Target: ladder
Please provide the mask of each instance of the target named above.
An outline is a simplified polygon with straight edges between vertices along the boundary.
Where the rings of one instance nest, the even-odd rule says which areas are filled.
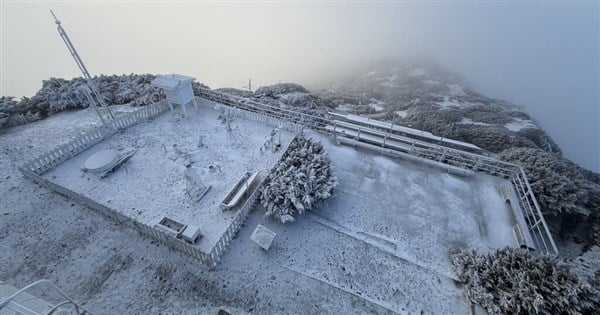
[[[101,95],[97,87],[94,83],[88,71],[83,62],[62,26],[60,22],[52,10],[50,12],[54,18],[57,28],[59,34],[63,40],[69,51],[83,75],[86,80],[87,84],[88,91],[82,91],[89,97],[88,99],[93,107],[97,110],[96,111],[103,123],[106,123],[98,108],[96,104],[106,112],[108,113],[110,119],[114,121],[114,116],[112,112],[108,107]]]

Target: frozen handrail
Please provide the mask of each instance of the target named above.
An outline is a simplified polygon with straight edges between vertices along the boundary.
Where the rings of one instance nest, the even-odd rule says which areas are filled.
[[[0,310],[3,308],[17,296],[29,289],[40,284],[47,284],[53,289],[59,293],[66,301],[58,304],[53,307],[49,314],[53,313],[58,307],[68,304],[72,304],[75,308],[77,314],[91,314],[77,303],[69,297],[59,288],[53,283],[49,280],[43,279],[34,282],[28,285],[14,293],[0,302]]]

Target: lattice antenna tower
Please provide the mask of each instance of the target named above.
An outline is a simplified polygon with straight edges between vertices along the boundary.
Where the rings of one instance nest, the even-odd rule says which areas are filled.
[[[251,93],[252,91],[252,86],[251,79],[252,78],[248,79],[248,86],[243,86],[242,88],[244,89],[248,89]]]
[[[61,24],[52,10],[50,11],[56,23],[58,32],[83,75],[86,80],[89,91],[85,91],[91,104],[97,112],[103,123],[104,120],[97,107],[96,103],[109,114],[110,119],[114,119],[114,116],[112,112],[108,107],[101,95],[97,87],[94,83],[87,69]]]

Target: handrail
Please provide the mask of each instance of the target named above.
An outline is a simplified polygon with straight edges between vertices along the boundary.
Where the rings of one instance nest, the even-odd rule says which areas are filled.
[[[58,307],[67,304],[73,304],[76,310],[77,314],[90,314],[90,312],[85,309],[70,298],[59,288],[55,285],[51,281],[46,279],[42,279],[34,282],[28,285],[14,293],[0,302],[0,310],[4,307],[17,296],[23,293],[27,290],[37,285],[45,283],[50,285],[50,287],[57,291],[66,301],[59,304],[52,309],[49,314],[53,313]]]

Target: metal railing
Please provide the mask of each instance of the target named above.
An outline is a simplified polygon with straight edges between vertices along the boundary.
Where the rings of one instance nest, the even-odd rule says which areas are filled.
[[[6,307],[7,311],[15,311],[16,314],[21,314],[21,311],[32,311],[27,308],[23,306],[19,303],[14,301],[17,296],[23,294],[28,290],[32,288],[41,284],[46,284],[53,290],[58,293],[61,297],[66,300],[53,306],[50,311],[45,314],[54,314],[57,310],[62,312],[66,311],[64,307],[68,305],[72,305],[77,315],[92,314],[84,308],[79,304],[72,299],[53,283],[49,280],[43,279],[34,282],[17,291],[4,299],[0,303],[0,311]]]

